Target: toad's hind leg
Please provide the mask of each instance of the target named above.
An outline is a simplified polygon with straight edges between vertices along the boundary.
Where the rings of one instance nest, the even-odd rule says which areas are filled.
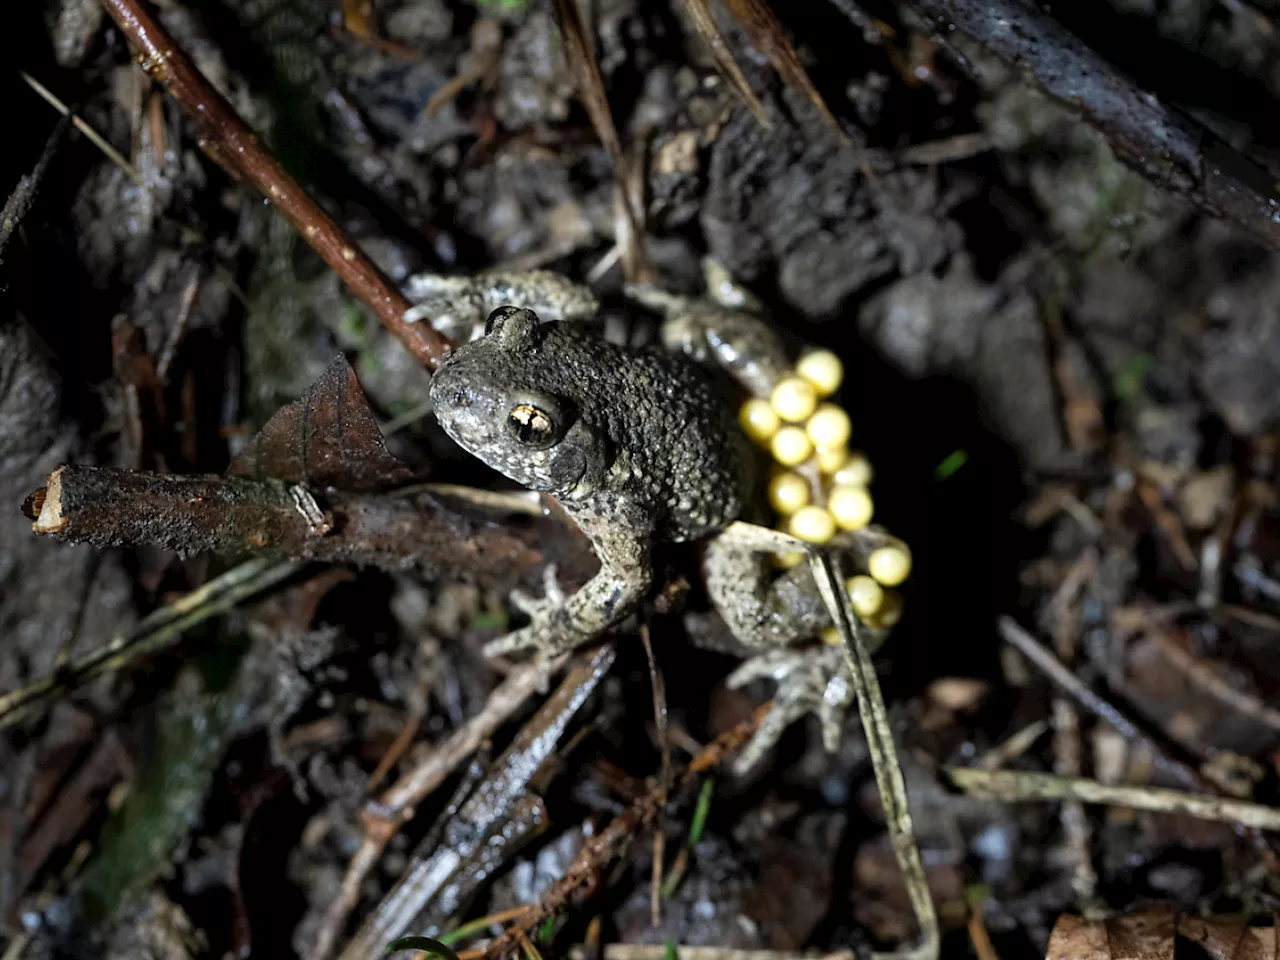
[[[702,566],[705,584],[713,604],[736,639],[752,651],[774,650],[817,635],[831,620],[808,566],[802,563],[777,576],[768,554],[728,536],[722,535],[709,541],[704,550]]]
[[[776,532],[738,523],[706,545],[702,568],[710,599],[737,640],[754,652],[730,677],[727,684],[733,689],[759,678],[773,679],[777,684],[773,708],[735,762],[735,770],[741,774],[755,766],[791,723],[812,712],[819,718],[824,745],[829,750],[836,750],[850,698],[843,653],[839,648],[815,644],[800,648],[791,646],[796,642],[817,637],[831,619],[808,564],[801,563],[775,577],[767,551],[794,544],[789,538],[780,539]]]

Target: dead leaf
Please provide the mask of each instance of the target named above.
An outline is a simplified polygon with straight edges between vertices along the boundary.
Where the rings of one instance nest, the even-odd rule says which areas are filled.
[[[1232,465],[1224,464],[1206,471],[1193,473],[1185,482],[1178,494],[1179,506],[1186,526],[1193,530],[1207,530],[1215,524],[1229,506],[1235,481],[1235,474]]]
[[[1105,928],[1102,923],[1064,914],[1058,918],[1051,935],[1045,960],[1107,960],[1110,956]]]
[[[1166,904],[1156,904],[1144,910],[1104,921],[1111,957],[1115,960],[1174,960],[1175,950],[1176,919],[1171,907]]]
[[[279,409],[229,466],[226,475],[262,479],[270,478],[319,487],[334,487],[347,491],[375,491],[401,485],[412,476],[408,467],[388,452],[381,432],[353,369],[341,354],[298,400]]]
[[[1247,918],[1235,914],[1208,917],[1176,916],[1168,904],[1157,904],[1126,915],[1105,920],[1093,921],[1070,915],[1059,916],[1051,935],[1045,960],[1172,960],[1176,956],[1200,956],[1214,960],[1276,960],[1276,926],[1249,926]]]

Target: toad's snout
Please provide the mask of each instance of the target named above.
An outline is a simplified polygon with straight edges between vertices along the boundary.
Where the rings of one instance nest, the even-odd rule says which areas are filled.
[[[448,364],[438,369],[432,379],[428,394],[437,420],[449,435],[464,447],[474,450],[485,442],[492,427],[493,400],[475,391],[468,378]]]

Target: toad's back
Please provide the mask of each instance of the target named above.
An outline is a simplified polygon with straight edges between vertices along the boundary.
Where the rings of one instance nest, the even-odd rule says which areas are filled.
[[[550,324],[536,348],[528,352],[528,373],[537,373],[529,385],[569,399],[592,429],[605,439],[606,456],[611,460],[599,490],[574,507],[605,509],[620,498],[647,511],[660,538],[668,540],[700,539],[735,519],[742,510],[750,468],[746,441],[735,421],[725,387],[713,375],[686,358],[656,348],[626,349],[568,324]]]

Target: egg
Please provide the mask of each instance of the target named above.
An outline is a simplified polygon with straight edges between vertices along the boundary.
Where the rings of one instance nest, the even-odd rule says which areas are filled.
[[[796,365],[797,373],[812,385],[819,396],[825,397],[835,392],[841,384],[843,377],[843,366],[838,356],[830,350],[816,349],[807,352],[801,356]]]
[[[799,376],[788,376],[779,381],[772,391],[770,402],[773,409],[782,420],[794,423],[801,423],[808,419],[816,408],[818,399],[816,391],[810,382]]]
[[[860,530],[870,522],[874,513],[874,506],[871,496],[864,487],[841,484],[837,484],[830,489],[826,505],[840,528],[847,531]]]
[[[878,548],[871,553],[867,561],[868,571],[875,580],[885,586],[892,587],[902,584],[909,576],[912,566],[912,557],[904,545],[895,544]]]
[[[803,429],[797,426],[788,425],[780,428],[772,437],[770,448],[775,460],[785,466],[797,466],[812,454],[812,444]]]
[[[836,529],[836,520],[829,511],[821,507],[810,505],[797,510],[788,520],[787,531],[794,537],[815,544],[825,544],[834,536]]]

